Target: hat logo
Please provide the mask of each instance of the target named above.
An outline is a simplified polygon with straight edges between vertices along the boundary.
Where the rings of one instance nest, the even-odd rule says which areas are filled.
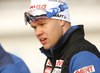
[[[65,2],[61,0],[47,0],[50,1],[57,2],[65,4],[67,2]]]
[[[44,4],[45,5],[38,4],[40,5],[34,5],[29,8],[31,9],[35,8],[46,9],[46,6],[48,5]]]

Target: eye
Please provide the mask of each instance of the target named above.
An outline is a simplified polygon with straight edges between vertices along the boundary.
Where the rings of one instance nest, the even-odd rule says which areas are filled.
[[[34,26],[30,26],[35,29],[38,27]]]
[[[44,25],[44,23],[40,24],[43,25]]]
[[[32,27],[35,29],[38,27],[34,26]]]
[[[44,23],[39,24],[42,26],[46,24]]]

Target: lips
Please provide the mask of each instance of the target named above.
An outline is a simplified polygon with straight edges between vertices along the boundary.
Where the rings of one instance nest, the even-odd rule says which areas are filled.
[[[41,44],[45,44],[47,39],[48,38],[41,38],[40,40]]]

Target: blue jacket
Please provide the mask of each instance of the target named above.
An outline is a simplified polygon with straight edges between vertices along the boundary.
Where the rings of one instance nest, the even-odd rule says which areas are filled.
[[[71,60],[70,63],[69,69],[69,73],[100,73],[100,58],[99,58],[94,54],[88,51],[84,51],[80,52],[74,55]]]
[[[3,49],[1,45],[0,46],[0,73],[30,73],[29,69],[28,68],[24,62],[23,60],[16,56],[7,52]]]
[[[47,57],[47,59],[45,63],[44,73],[53,73],[51,72],[56,73],[100,73],[100,53],[96,47],[92,44],[91,43],[84,39],[84,31],[83,26],[79,25],[80,26],[73,26],[67,31],[66,32],[58,42],[55,46],[51,47],[50,50],[45,50],[42,46],[41,51],[41,52],[45,54]]]

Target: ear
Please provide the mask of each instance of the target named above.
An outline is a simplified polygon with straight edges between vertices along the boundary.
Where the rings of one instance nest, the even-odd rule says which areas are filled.
[[[65,25],[66,21],[62,20],[61,21],[61,26],[63,27]]]

